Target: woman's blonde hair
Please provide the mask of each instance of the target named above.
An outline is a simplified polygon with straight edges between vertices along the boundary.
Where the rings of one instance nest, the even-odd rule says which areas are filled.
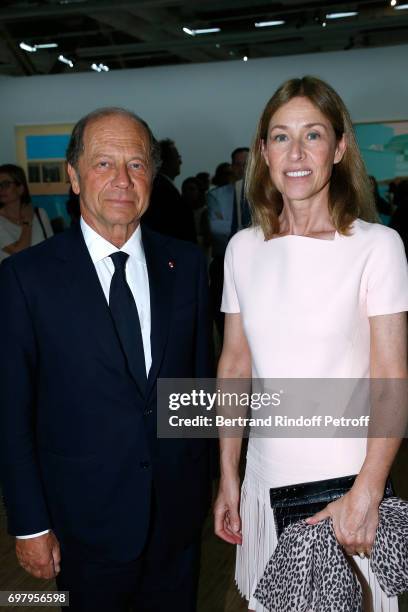
[[[351,223],[358,218],[371,222],[377,221],[373,194],[364,164],[354,134],[351,119],[346,107],[340,97],[332,87],[320,79],[310,76],[285,81],[269,100],[260,118],[249,156],[246,174],[246,193],[251,209],[254,224],[261,227],[267,240],[279,232],[279,218],[283,205],[282,196],[271,180],[268,167],[262,153],[262,142],[266,142],[270,120],[278,109],[295,97],[306,97],[330,121],[338,141],[345,135],[347,146],[341,161],[333,166],[329,192],[329,210],[334,226],[339,233],[347,234]]]

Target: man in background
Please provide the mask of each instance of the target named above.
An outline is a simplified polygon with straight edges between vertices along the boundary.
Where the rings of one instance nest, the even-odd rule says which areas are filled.
[[[220,312],[224,274],[224,258],[226,247],[230,238],[238,231],[250,224],[250,217],[248,205],[244,196],[244,179],[245,168],[249,151],[248,147],[238,147],[231,154],[231,168],[235,179],[232,183],[219,187],[208,192],[207,197],[209,222],[212,245],[212,251],[213,259],[209,268],[210,282],[211,310],[220,338],[223,339],[224,314]]]
[[[154,180],[150,201],[150,205],[142,221],[152,229],[165,235],[196,243],[197,240],[193,213],[191,209],[184,201],[174,182],[175,178],[180,174],[182,159],[173,141],[168,138],[159,142],[160,148],[160,168]]]

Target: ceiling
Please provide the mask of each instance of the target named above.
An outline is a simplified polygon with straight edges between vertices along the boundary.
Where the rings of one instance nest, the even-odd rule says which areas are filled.
[[[91,64],[103,64],[111,70],[166,65],[259,58],[276,56],[408,43],[408,10],[397,10],[390,5],[390,0],[240,0],[97,0],[0,0],[0,74],[14,76],[92,71]],[[26,52],[19,47],[21,41],[32,47],[55,42],[59,47]],[[189,35],[182,31],[184,26],[192,30],[215,27],[220,28],[218,33]],[[358,11],[356,16],[339,19],[326,19],[326,13]],[[255,27],[255,22],[281,20],[286,23],[278,26]],[[73,68],[57,59],[60,54],[73,63]],[[397,0],[399,5],[405,4],[408,0]]]

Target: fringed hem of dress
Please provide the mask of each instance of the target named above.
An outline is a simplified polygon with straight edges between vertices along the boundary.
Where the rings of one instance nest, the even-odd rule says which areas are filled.
[[[237,545],[235,576],[235,581],[240,594],[249,601],[248,608],[257,612],[269,612],[253,595],[267,564],[277,545],[278,540],[274,523],[273,511],[270,506],[269,491],[270,487],[276,486],[272,479],[266,480],[262,473],[262,466],[248,457],[245,477],[241,490],[241,497],[240,510],[242,525],[242,545]],[[398,598],[394,597],[389,598],[381,589],[375,576],[370,568],[368,559],[361,559],[356,556],[351,559],[357,567],[364,594],[364,612],[398,612]]]

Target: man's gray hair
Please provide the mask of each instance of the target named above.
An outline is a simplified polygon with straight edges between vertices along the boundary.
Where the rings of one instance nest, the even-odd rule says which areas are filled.
[[[91,123],[102,118],[114,115],[120,115],[128,118],[143,126],[148,134],[149,142],[149,154],[152,165],[153,174],[155,174],[160,166],[160,147],[147,123],[135,113],[127,109],[119,107],[103,107],[93,111],[81,118],[76,124],[73,129],[66,153],[66,158],[68,163],[77,170],[79,159],[84,150],[84,144],[83,140],[84,136],[85,128]]]

